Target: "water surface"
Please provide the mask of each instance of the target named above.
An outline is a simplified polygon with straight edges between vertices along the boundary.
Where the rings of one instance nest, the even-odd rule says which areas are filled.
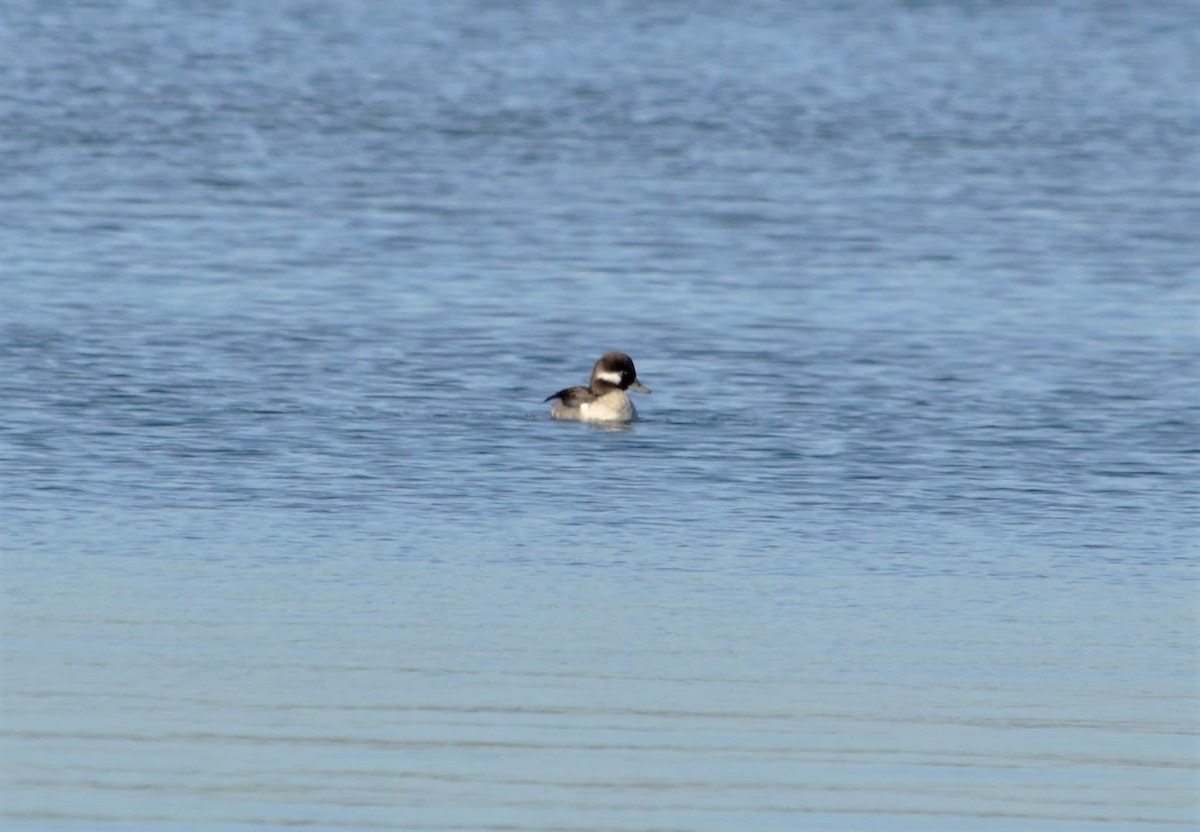
[[[1009,3],[488,4],[238,3],[196,11],[142,2],[15,4],[0,25],[0,546],[3,550],[3,740],[0,811],[12,829],[916,830],[1190,829],[1196,822],[1198,688],[1196,626],[1200,171],[1199,14],[1189,4]],[[636,399],[644,419],[622,431],[549,421],[544,396],[585,376],[605,349],[629,351],[654,395]]]

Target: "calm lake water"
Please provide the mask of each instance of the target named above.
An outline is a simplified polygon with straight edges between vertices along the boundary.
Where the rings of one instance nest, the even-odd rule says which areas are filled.
[[[0,526],[3,563],[0,825],[11,830],[487,830],[661,832],[748,830],[1185,830],[1199,823],[1197,580],[1200,526],[1200,7],[1191,2],[521,2],[227,2],[197,5],[118,1],[9,3],[0,14]],[[584,379],[607,349],[629,351],[653,395],[636,399],[643,420],[617,431],[548,420],[545,396]]]

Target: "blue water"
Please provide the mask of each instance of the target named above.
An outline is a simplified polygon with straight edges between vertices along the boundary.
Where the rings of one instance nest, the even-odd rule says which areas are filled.
[[[1191,3],[1009,2],[486,3],[232,2],[202,6],[116,1],[7,4],[0,18],[0,539],[3,556],[0,812],[5,829],[802,830],[1171,830],[1199,824],[1197,561],[1200,526],[1200,9]],[[606,349],[629,351],[652,395],[636,399],[643,420],[618,431],[550,421],[544,397],[585,377]]]

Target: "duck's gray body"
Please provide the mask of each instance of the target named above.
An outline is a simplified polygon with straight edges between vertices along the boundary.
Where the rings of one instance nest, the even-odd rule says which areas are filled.
[[[552,419],[609,422],[626,422],[637,418],[637,412],[625,390],[647,393],[652,392],[638,380],[633,362],[626,353],[610,352],[601,357],[593,368],[589,386],[565,388],[549,397],[545,401],[555,400],[551,410]]]

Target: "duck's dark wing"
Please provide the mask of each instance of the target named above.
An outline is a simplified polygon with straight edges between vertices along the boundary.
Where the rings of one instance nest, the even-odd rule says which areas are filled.
[[[561,390],[546,398],[543,402],[548,402],[556,398],[561,400],[566,406],[576,406],[595,397],[588,388],[577,386]]]

